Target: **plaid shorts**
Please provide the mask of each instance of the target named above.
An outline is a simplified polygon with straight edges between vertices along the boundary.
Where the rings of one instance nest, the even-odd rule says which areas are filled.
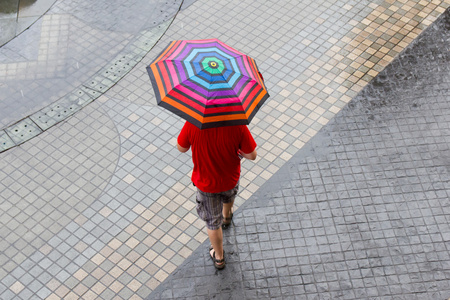
[[[224,192],[216,193],[207,193],[202,191],[197,188],[196,200],[197,204],[197,212],[200,218],[201,219],[206,222],[206,227],[211,230],[217,230],[222,226],[223,218],[222,209],[223,211],[223,203],[231,203],[235,198],[237,194],[239,187],[239,183],[232,189]]]

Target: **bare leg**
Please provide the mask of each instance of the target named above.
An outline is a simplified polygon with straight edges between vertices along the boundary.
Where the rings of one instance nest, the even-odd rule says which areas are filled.
[[[222,228],[217,229],[219,230],[213,230],[207,229],[207,231],[211,244],[213,247],[215,254],[215,258],[219,260],[223,259],[224,255],[223,254],[223,237]],[[212,250],[210,254],[212,255]]]
[[[224,203],[223,206],[223,217],[226,218],[230,218],[231,216],[233,206],[234,202],[234,199],[232,202],[228,203]]]

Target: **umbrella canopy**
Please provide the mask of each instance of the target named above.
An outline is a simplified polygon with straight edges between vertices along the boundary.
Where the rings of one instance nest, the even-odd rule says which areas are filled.
[[[158,105],[164,107],[202,129],[222,126],[243,125],[248,125],[255,114],[269,96],[261,75],[254,60],[216,39],[179,41],[172,41],[147,68],[157,100]]]

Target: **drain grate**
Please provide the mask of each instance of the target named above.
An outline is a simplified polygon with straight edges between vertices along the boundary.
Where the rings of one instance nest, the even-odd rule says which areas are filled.
[[[101,95],[101,93],[97,91],[82,85],[81,87],[80,85],[80,89],[94,99],[95,99]]]
[[[16,145],[20,144],[30,139],[43,132],[43,130],[36,125],[30,118],[25,118],[17,123],[5,129],[6,132]]]
[[[43,130],[46,130],[52,126],[62,121],[79,110],[84,106],[93,101],[94,98],[89,95],[81,90],[79,90],[69,94],[57,101],[29,117]]]
[[[98,92],[103,93],[113,86],[116,82],[112,80],[102,76],[97,73],[97,74],[93,76],[90,80],[85,83],[84,86],[90,89],[94,90]]]
[[[102,77],[106,78],[114,82],[117,82],[135,66],[137,62],[135,59],[136,55],[127,54],[129,55],[120,55],[113,60],[111,64],[102,69],[99,73]]]
[[[133,43],[134,46],[139,48],[146,52],[150,51],[171,23],[167,21],[163,23],[156,27],[151,30],[147,30],[141,33],[136,39]]]
[[[2,152],[14,146],[15,146],[15,143],[13,141],[7,134],[4,130],[1,130],[0,133],[0,152]]]

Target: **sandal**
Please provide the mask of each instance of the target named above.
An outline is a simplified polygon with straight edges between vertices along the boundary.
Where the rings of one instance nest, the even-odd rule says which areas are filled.
[[[222,229],[227,229],[231,224],[233,216],[233,212],[231,212],[231,216],[227,218],[225,217],[223,217],[223,220]]]
[[[211,250],[214,250],[212,246],[210,246],[209,250],[209,254],[214,263],[215,268],[219,270],[223,269],[225,266],[225,251],[223,251],[224,258],[219,260],[215,258],[215,250],[211,256]]]

